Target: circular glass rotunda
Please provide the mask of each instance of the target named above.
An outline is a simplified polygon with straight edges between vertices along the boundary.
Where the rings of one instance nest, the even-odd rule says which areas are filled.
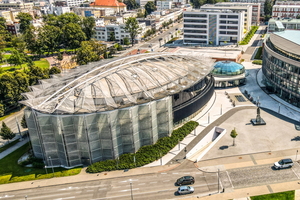
[[[222,87],[239,86],[237,85],[245,84],[245,67],[241,64],[231,61],[219,61],[214,64],[212,74],[214,76],[215,80],[215,87]]]
[[[125,153],[132,153],[137,151],[141,146],[154,144],[160,138],[170,135],[174,126],[190,119],[209,101],[214,91],[214,79],[211,74],[213,59],[189,55],[162,53],[148,53],[98,62],[88,64],[58,75],[54,75],[51,79],[40,80],[40,84],[30,87],[31,92],[25,93],[26,100],[20,102],[26,105],[25,116],[34,154],[37,158],[42,158],[47,166],[59,166],[68,168],[83,165],[88,165],[95,162],[108,159],[114,159]]]

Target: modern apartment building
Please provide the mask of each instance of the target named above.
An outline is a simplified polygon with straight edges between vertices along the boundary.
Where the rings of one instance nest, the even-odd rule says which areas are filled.
[[[235,2],[220,2],[215,4],[217,6],[229,6],[233,7],[238,6],[238,7],[241,6],[248,6],[246,5],[252,6],[252,15],[250,17],[252,18],[251,22],[252,25],[256,25],[260,23],[261,4],[257,3],[251,3]]]
[[[32,10],[34,5],[33,3],[25,3],[21,2],[18,2],[14,3],[0,3],[0,10],[18,9],[23,9]]]
[[[94,37],[96,40],[103,41],[110,41],[111,34],[113,33],[115,37],[116,40],[121,42],[122,43],[124,38],[129,38],[130,40],[130,36],[129,33],[125,31],[125,24],[110,24],[105,26],[99,27],[95,27],[95,33]],[[142,30],[142,31],[136,38],[136,40],[140,40],[142,35],[145,33],[146,29],[146,24],[144,23],[139,23],[139,25]]]
[[[260,5],[260,15],[263,16],[264,14],[264,5],[266,0],[230,0],[230,2],[245,3],[259,3]]]
[[[252,19],[252,6],[248,5],[239,6],[235,6],[218,4],[206,4],[200,7],[200,11],[210,11],[227,10],[231,10],[234,12],[239,12],[244,11],[244,26],[245,32],[246,32],[251,29]]]
[[[157,10],[162,10],[171,9],[172,7],[172,1],[158,1],[156,2]]]
[[[243,27],[245,14],[244,11],[238,12],[234,12],[230,10],[208,11],[203,11],[196,10],[192,11],[186,11],[183,13],[184,23],[184,28],[183,26],[184,34],[184,38],[183,40],[184,44],[207,44],[216,45],[231,44],[235,44],[242,40],[243,36]]]
[[[300,2],[296,1],[281,1],[277,2],[277,0],[275,5],[273,5],[272,13],[272,17],[275,18],[296,18],[299,14],[300,16]]]
[[[73,7],[73,12],[78,15],[86,17],[92,16],[96,18],[101,18],[99,17],[113,15],[115,12],[113,8],[105,8],[83,7],[75,7],[74,9]]]
[[[85,0],[53,0],[56,2],[62,2],[62,5],[65,5],[69,7],[74,7],[79,6],[85,2],[87,1]]]

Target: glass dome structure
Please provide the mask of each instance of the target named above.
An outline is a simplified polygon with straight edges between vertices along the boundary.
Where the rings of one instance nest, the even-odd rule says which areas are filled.
[[[239,75],[245,73],[245,69],[244,66],[238,63],[231,61],[219,61],[215,63],[213,67],[214,67],[213,71],[212,72],[213,75],[222,76],[232,76]]]

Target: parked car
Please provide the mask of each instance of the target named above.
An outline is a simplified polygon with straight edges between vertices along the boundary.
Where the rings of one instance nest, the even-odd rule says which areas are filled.
[[[293,166],[294,164],[292,160],[293,159],[288,158],[287,159],[283,159],[279,161],[274,163],[274,168],[277,169],[288,168]]]
[[[180,178],[176,181],[176,185],[180,185],[178,186],[182,185],[185,185],[194,184],[195,180],[193,176],[184,176]]]
[[[182,195],[180,194],[189,194],[194,192],[194,188],[190,186],[181,186],[178,188],[178,192],[177,190],[178,194]]]

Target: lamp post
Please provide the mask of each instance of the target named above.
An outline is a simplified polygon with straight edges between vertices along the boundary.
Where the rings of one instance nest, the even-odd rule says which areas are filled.
[[[51,158],[51,156],[49,156],[50,163],[52,168],[53,177],[55,177],[54,172],[53,164]]]
[[[219,186],[220,186],[220,182],[219,173],[219,168],[218,170],[218,193],[220,193]]]
[[[45,168],[44,166],[46,173],[47,174],[48,174],[47,170],[47,166],[45,164]]]
[[[132,182],[130,182],[130,186],[131,194],[131,200],[133,200],[132,185]]]
[[[210,122],[210,113],[208,113],[208,125]]]
[[[222,105],[221,103],[220,115],[222,115]]]
[[[178,150],[180,150],[180,140],[178,138]]]
[[[29,196],[25,195],[25,200],[27,200],[27,197]]]
[[[298,149],[296,152],[296,156],[295,161],[297,161],[297,159]]]
[[[185,157],[184,157],[186,160],[187,151],[186,146],[184,150],[185,154]]]

